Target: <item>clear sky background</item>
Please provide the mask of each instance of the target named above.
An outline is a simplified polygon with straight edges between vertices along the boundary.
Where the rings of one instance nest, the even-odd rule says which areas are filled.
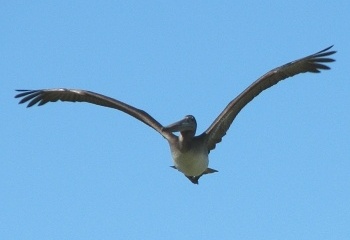
[[[237,1],[7,1],[0,4],[0,46],[1,102],[2,116],[0,148],[0,239],[183,239],[350,239],[350,81],[349,77],[350,35],[349,1]],[[165,125],[192,113],[198,121],[198,133],[203,132],[231,100],[261,75],[275,67],[326,48],[333,44],[337,53],[331,70],[316,74],[303,74],[284,81],[262,93],[241,112],[222,141],[210,155],[210,166],[220,172],[200,178],[199,186],[193,184],[181,174],[168,166],[172,164],[167,142],[152,129],[123,113],[114,110],[81,103],[53,103],[27,109],[14,98],[15,89],[35,89],[61,87],[91,90],[110,96],[145,110]]]

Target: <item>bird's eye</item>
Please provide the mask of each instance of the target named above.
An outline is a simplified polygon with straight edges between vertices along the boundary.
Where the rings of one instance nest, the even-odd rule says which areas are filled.
[[[194,119],[195,118],[191,115],[187,115],[185,118],[187,119],[185,120],[193,121]]]

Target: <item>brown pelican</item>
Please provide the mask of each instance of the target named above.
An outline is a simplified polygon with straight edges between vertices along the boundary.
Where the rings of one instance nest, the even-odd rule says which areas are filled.
[[[208,156],[210,150],[214,149],[217,143],[221,142],[222,138],[226,133],[235,118],[245,105],[264,90],[276,84],[282,80],[300,73],[310,72],[313,73],[318,73],[322,70],[326,70],[331,69],[325,64],[336,60],[327,57],[337,52],[335,51],[328,51],[332,46],[311,55],[278,67],[268,72],[258,79],[228,104],[225,108],[209,127],[206,131],[199,135],[195,136],[197,124],[194,116],[190,115],[185,116],[184,119],[165,127],[162,125],[146,112],[120,101],[94,92],[82,90],[60,88],[36,90],[16,90],[22,92],[14,97],[21,98],[20,104],[30,101],[27,107],[30,107],[38,103],[38,107],[49,102],[63,101],[74,102],[86,102],[123,111],[149,126],[161,134],[169,143],[172,155],[174,165],[172,167],[183,173],[192,183],[197,184],[199,179],[202,175],[216,172],[218,171],[207,167],[209,163]],[[173,134],[173,132],[179,132],[179,136]]]

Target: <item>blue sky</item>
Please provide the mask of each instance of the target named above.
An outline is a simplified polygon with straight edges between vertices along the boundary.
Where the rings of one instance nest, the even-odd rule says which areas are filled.
[[[3,110],[0,171],[0,239],[11,239],[256,239],[350,239],[350,99],[349,58],[350,54],[349,1],[296,1],[288,2],[221,1],[8,1],[0,8],[0,60],[2,85],[1,104]],[[261,94],[240,113],[223,140],[210,155],[210,166],[220,172],[201,178],[198,186],[192,184],[178,172],[170,168],[171,158],[167,143],[162,137],[150,128],[120,112],[83,103],[55,103],[27,109],[14,98],[15,89],[35,89],[59,87],[87,89],[119,99],[147,111],[165,125],[192,113],[198,121],[198,133],[204,131],[229,102],[257,78],[272,68],[318,51],[333,44],[336,51],[336,62],[331,64],[332,70],[316,74],[303,74],[282,82]]]

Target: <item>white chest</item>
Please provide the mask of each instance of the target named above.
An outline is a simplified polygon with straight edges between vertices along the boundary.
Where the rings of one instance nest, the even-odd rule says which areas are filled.
[[[189,151],[185,153],[178,152],[172,154],[175,167],[187,176],[198,176],[200,175],[207,169],[209,161],[208,156],[209,155],[204,152],[206,151],[195,152],[197,151]]]

